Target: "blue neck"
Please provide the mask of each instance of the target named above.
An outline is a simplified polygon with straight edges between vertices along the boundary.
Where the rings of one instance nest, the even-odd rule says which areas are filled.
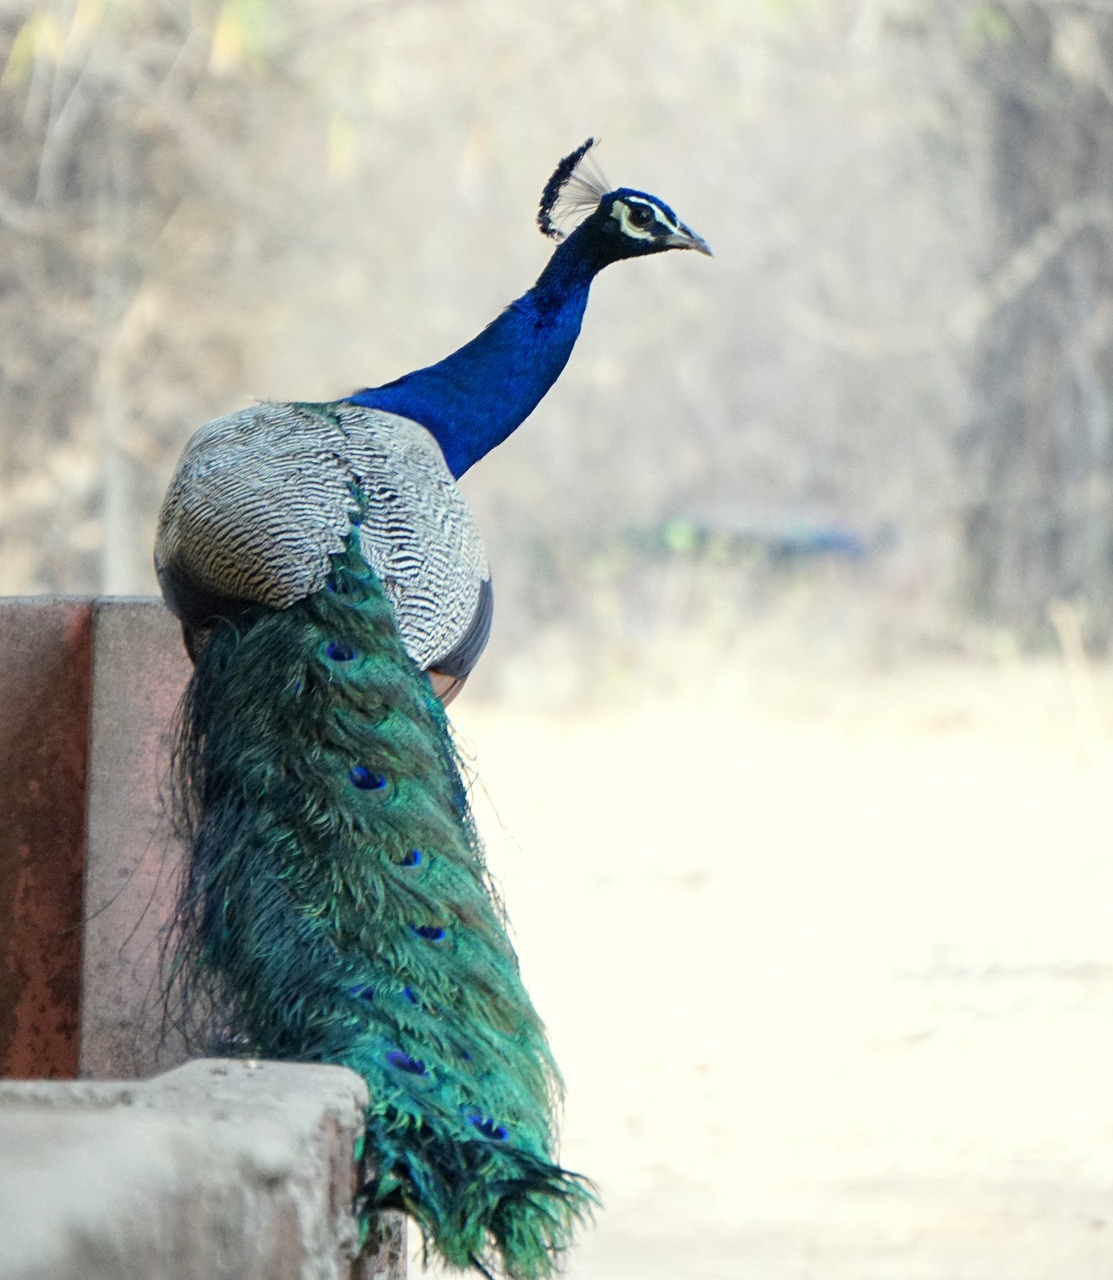
[[[507,437],[527,418],[563,370],[578,337],[592,279],[607,259],[593,251],[593,245],[578,234],[580,228],[558,247],[534,287],[505,310],[474,339],[438,363],[377,388],[366,388],[348,398],[352,403],[385,410],[423,424],[438,441],[452,474],[458,477]]]

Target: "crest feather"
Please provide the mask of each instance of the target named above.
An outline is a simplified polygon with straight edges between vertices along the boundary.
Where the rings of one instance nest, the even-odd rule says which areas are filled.
[[[609,189],[596,165],[593,172],[586,171],[583,162],[598,141],[590,136],[582,145],[562,159],[547,182],[543,191],[537,216],[538,227],[545,236],[561,241],[567,233],[556,224],[574,215],[593,211]]]

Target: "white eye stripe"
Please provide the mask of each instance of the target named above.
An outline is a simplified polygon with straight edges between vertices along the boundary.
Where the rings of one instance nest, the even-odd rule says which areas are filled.
[[[649,209],[657,222],[663,224],[668,228],[670,233],[676,233],[679,229],[679,225],[662,207],[643,201],[635,201],[636,206]]]
[[[616,200],[612,208],[611,216],[619,222],[622,232],[633,238],[650,240],[655,238],[654,227],[663,224],[673,234],[679,231],[679,224],[660,207],[640,199]],[[649,211],[655,220],[647,226],[640,227],[631,222],[631,214],[634,209]]]

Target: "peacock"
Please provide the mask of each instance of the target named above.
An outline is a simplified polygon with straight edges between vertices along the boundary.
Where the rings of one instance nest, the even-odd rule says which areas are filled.
[[[536,283],[470,342],[438,363],[329,403],[260,403],[202,426],[187,443],[160,511],[154,560],[164,599],[179,620],[194,669],[181,706],[175,744],[175,779],[187,855],[175,920],[172,969],[187,1008],[206,1010],[208,1033],[230,1052],[348,1066],[366,1079],[370,1092],[364,1214],[391,1207],[409,1213],[447,1265],[528,1280],[550,1276],[596,1200],[591,1183],[557,1163],[555,1130],[562,1085],[540,1020],[523,986],[500,901],[489,879],[445,709],[485,649],[494,600],[488,556],[455,481],[527,418],[565,366],[580,329],[592,279],[607,264],[679,248],[711,252],[662,200],[641,190],[612,189],[586,162],[593,138],[560,161],[543,191],[537,223],[558,245]]]

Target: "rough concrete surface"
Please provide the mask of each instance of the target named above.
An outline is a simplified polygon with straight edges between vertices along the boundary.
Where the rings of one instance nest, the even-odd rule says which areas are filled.
[[[168,797],[171,729],[190,670],[177,622],[159,601],[100,599],[93,606],[93,667],[88,778],[87,837],[80,1055],[80,1074],[99,1079],[137,1078],[179,1062],[185,1057],[182,1047],[163,1039],[160,1012],[160,947],[176,890],[179,849],[170,832]]]
[[[15,600],[0,601],[0,1075],[23,1078],[90,1076],[105,1079],[136,1078],[183,1060],[183,1048],[163,1038],[159,1002],[160,945],[175,891],[179,850],[171,835],[167,802],[172,724],[190,670],[176,622],[160,602],[143,600]]]
[[[91,605],[88,601],[28,599],[0,600],[0,1076],[71,1077],[77,1072],[80,983],[80,923],[85,834],[86,750],[89,718]]]
[[[355,1074],[338,1067],[202,1059],[146,1083],[16,1083],[0,1084],[0,1271],[3,1280],[278,1280],[326,1280],[355,1274],[366,1280],[400,1276],[367,1262],[353,1272],[356,1230],[350,1210],[356,1175],[354,1152],[367,1100],[365,1084]]]

